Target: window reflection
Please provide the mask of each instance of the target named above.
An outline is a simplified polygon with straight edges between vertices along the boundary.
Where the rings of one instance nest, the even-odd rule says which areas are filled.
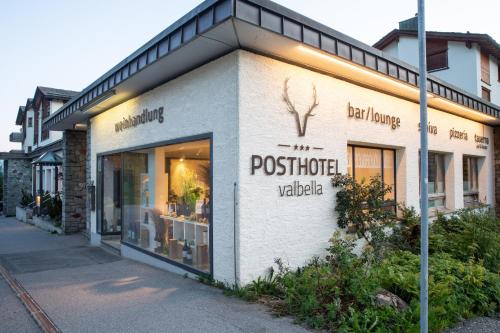
[[[373,177],[381,177],[383,182],[387,185],[391,187],[391,192],[386,194],[385,199],[386,200],[396,201],[395,192],[395,178],[396,174],[395,165],[395,151],[391,149],[376,148],[353,146],[347,146],[347,153],[348,165],[347,170],[349,175],[353,177],[358,183],[363,181],[368,182]]]
[[[102,158],[102,182],[103,186],[102,218],[102,231],[101,229],[102,234],[120,232],[121,230],[121,189],[120,191],[121,183],[121,157],[118,153],[117,155],[110,155]]]
[[[463,181],[464,203],[464,207],[471,207],[479,203],[478,182],[478,157],[464,156],[463,159]]]
[[[210,140],[199,141],[139,150],[122,154],[123,162],[123,179],[122,183],[123,207],[123,241],[134,245],[146,250],[190,266],[202,271],[209,271],[209,226],[211,213],[210,208],[211,189],[210,184]]]

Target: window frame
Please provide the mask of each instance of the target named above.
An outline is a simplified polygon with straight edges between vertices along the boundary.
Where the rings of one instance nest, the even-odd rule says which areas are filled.
[[[427,155],[432,154],[438,155],[442,157],[443,171],[443,192],[429,193],[429,190],[428,193],[428,202],[429,210],[431,209],[435,209],[439,210],[439,208],[444,209],[446,209],[446,197],[447,199],[446,191],[446,162],[445,157],[448,155],[445,153],[437,152],[433,151],[429,151]],[[430,201],[435,201],[443,199],[443,205],[441,206],[432,206],[432,207],[429,205]],[[419,152],[419,186],[420,184],[420,178],[421,154],[419,150]],[[429,155],[428,157],[428,163],[427,167],[429,171]],[[420,193],[421,193],[421,189],[419,188]]]
[[[392,190],[394,194],[394,199],[388,200],[384,203],[384,206],[392,206],[397,207],[397,181],[396,158],[396,149],[390,148],[363,145],[353,144],[347,144],[348,150],[350,146],[352,150],[352,159],[351,163],[352,173],[351,177],[355,180],[355,148],[361,148],[379,150],[381,154],[381,179],[384,183],[384,151],[392,151],[394,155],[394,161],[393,165],[394,175],[394,186]]]
[[[213,235],[213,198],[214,189],[213,174],[213,167],[214,163],[213,159],[214,153],[213,136],[213,132],[209,132],[202,134],[155,142],[142,145],[124,148],[103,152],[96,154],[96,175],[97,185],[101,188],[96,190],[100,197],[97,201],[98,207],[102,215],[102,197],[103,185],[99,184],[98,161],[102,161],[102,157],[110,155],[120,154],[122,167],[121,172],[121,176],[123,181],[123,155],[128,152],[132,152],[138,150],[185,143],[196,141],[209,140],[210,146],[210,165],[209,180],[212,196],[209,203],[210,205],[209,228],[209,258],[210,266],[208,272],[199,270],[192,266],[187,265],[156,253],[144,249],[137,245],[124,241],[123,212],[123,186],[120,186],[120,199],[122,208],[120,212],[122,223],[121,231],[119,232],[121,245],[126,246],[169,264],[176,266],[191,273],[202,276],[213,277],[214,264],[213,249],[214,240]],[[102,224],[97,219],[96,213],[96,230],[100,230],[97,228],[100,223],[102,229]]]
[[[491,72],[490,59],[489,53],[482,49],[480,51],[480,78],[482,82],[487,84],[490,85],[491,83]],[[487,73],[487,78],[486,76]]]
[[[473,190],[469,189],[468,191],[463,190],[463,201],[464,207],[473,207],[479,203],[479,157],[470,155],[462,155],[462,169],[465,160],[468,160],[468,177],[474,177],[474,181],[477,185],[477,189]],[[465,203],[465,197],[475,197],[476,199],[472,204],[467,206]],[[471,171],[471,162],[475,163],[475,176]],[[463,170],[462,170],[462,189],[464,185]]]
[[[426,61],[428,65],[427,71],[432,72],[449,69],[448,49],[448,42],[447,40],[431,39],[427,41],[426,42]],[[445,58],[445,63],[441,66],[436,67],[432,68],[429,68],[429,64],[433,64],[432,63],[429,59],[431,57],[441,55],[444,54]],[[432,51],[430,45],[431,45],[434,43],[440,43],[444,44],[444,46],[440,48],[433,48]]]
[[[491,102],[491,90],[483,86],[481,86],[481,98],[482,98],[488,101],[489,102]],[[484,97],[485,92],[487,95],[487,97]]]

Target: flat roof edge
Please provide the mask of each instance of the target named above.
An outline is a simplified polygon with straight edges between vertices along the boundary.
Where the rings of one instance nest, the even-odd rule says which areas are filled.
[[[263,12],[270,13],[281,19],[281,29],[272,31],[285,37],[294,39],[307,45],[340,57],[354,63],[376,71],[411,85],[418,86],[418,69],[375,48],[350,37],[287,8],[268,0],[206,0],[146,43],[99,78],[66,103],[57,111],[46,119],[43,124],[43,129],[49,129],[54,125],[79,109],[83,106],[87,105],[149,65],[154,64],[157,60],[182,47],[197,37],[219,24],[229,19],[235,18],[249,23],[269,31],[262,23],[261,16]],[[429,74],[427,91],[464,106],[500,119],[500,107],[439,79]],[[300,36],[292,36],[283,28],[288,21],[300,27]],[[311,41],[310,37],[305,37],[305,32],[317,36],[317,42]],[[241,8],[245,6],[252,10],[243,13]],[[348,51],[346,55],[341,53],[339,46]],[[331,47],[327,47],[323,40],[333,43]]]

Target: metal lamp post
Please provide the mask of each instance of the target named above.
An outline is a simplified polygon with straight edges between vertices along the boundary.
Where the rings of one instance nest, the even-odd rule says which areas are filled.
[[[427,75],[426,52],[425,12],[425,0],[418,0],[418,37],[419,59],[419,76],[420,98],[420,122],[421,126],[420,137],[420,180],[421,198],[420,202],[421,212],[421,231],[420,254],[420,333],[428,333],[428,136],[427,125],[428,121],[427,112]]]

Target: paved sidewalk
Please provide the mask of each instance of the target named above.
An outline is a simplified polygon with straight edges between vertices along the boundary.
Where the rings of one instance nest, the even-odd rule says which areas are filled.
[[[7,333],[13,332],[20,333],[36,333],[41,331],[26,309],[5,281],[0,274],[0,333]]]
[[[64,236],[52,235],[33,227],[8,218],[0,217],[0,263],[7,268],[32,296],[63,332],[308,332],[303,328],[293,324],[289,318],[273,318],[263,306],[244,302],[238,299],[224,296],[220,290],[204,285],[190,279],[112,255],[102,249],[85,246],[86,240],[80,235]],[[0,332],[7,332],[0,320]]]

